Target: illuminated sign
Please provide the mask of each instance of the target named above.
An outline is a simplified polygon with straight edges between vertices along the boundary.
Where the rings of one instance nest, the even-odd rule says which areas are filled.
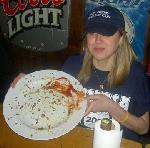
[[[63,49],[67,47],[68,45],[69,28],[70,6],[70,1],[64,0],[11,0],[13,1],[7,0],[0,0],[0,26],[5,38],[9,39],[12,43],[21,47],[26,48],[33,50],[44,51],[55,51]]]

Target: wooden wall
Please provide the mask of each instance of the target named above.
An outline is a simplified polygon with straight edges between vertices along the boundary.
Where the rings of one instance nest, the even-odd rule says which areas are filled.
[[[72,54],[76,53],[80,51],[81,39],[83,32],[83,22],[84,0],[75,0],[71,1],[71,14],[70,23],[69,40],[69,44],[68,48],[60,51],[54,52],[39,52],[26,49],[22,49],[18,47],[14,47],[12,48],[14,60],[18,68],[19,72],[24,72],[28,73],[28,72],[36,70],[41,69],[47,68],[60,69],[62,65],[66,58]]]
[[[30,50],[24,49],[19,48],[14,46],[11,50],[13,51],[13,54],[12,55],[19,72],[25,72],[27,73],[35,70],[42,69],[52,68],[55,69],[60,69],[63,63],[66,59],[66,58],[72,54],[80,52],[81,39],[82,37],[84,25],[83,26],[84,7],[84,0],[72,0],[71,9],[70,27],[69,38],[69,44],[68,48],[60,51],[54,52],[38,52]],[[147,43],[150,42],[150,14],[149,16],[149,27],[147,36],[147,40],[145,48],[145,64],[147,60],[147,55],[148,51],[147,47]]]

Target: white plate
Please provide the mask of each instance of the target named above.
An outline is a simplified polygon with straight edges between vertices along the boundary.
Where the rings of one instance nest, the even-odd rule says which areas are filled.
[[[3,104],[3,113],[6,121],[8,125],[13,131],[19,135],[23,136],[23,137],[35,140],[46,140],[56,138],[61,136],[67,133],[75,127],[80,121],[84,114],[86,107],[86,101],[84,101],[84,100],[80,102],[80,108],[76,110],[74,110],[72,114],[71,114],[66,122],[64,122],[58,126],[49,130],[38,130],[34,128],[30,127],[23,123],[23,122],[18,116],[15,111],[14,106],[16,106],[18,102],[18,100],[21,101],[21,97],[19,97],[22,90],[21,90],[24,85],[27,84],[33,89],[40,88],[41,84],[46,82],[48,78],[52,78],[56,79],[62,77],[64,77],[68,79],[75,89],[80,91],[84,91],[82,85],[79,83],[80,82],[70,75],[64,72],[55,70],[40,70],[42,71],[37,71],[32,73],[25,76],[21,79],[18,82],[15,88],[10,88],[7,93]]]

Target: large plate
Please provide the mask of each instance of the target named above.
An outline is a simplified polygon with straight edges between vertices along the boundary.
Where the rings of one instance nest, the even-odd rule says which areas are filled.
[[[18,82],[15,88],[10,88],[7,93],[3,104],[3,113],[6,121],[8,125],[13,131],[19,135],[23,136],[23,137],[35,140],[46,140],[56,138],[63,135],[67,133],[75,127],[80,121],[84,114],[86,107],[86,101],[84,100],[80,102],[80,108],[76,110],[74,110],[72,114],[69,117],[66,122],[61,123],[60,125],[50,130],[38,130],[34,128],[28,126],[21,120],[18,117],[14,108],[17,104],[18,100],[21,101],[21,97],[19,97],[21,92],[21,88],[26,84],[28,83],[32,89],[36,89],[36,87],[40,87],[44,80],[45,81],[46,81],[50,78],[58,79],[56,78],[64,77],[68,79],[76,90],[83,91],[84,91],[83,86],[79,83],[80,82],[70,75],[64,72],[55,70],[40,70],[42,71],[37,71],[30,74],[28,74],[18,81]]]

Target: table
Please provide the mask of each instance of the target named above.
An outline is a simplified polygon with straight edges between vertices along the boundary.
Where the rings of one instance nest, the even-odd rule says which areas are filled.
[[[146,144],[145,147],[146,148],[150,148],[150,144]]]
[[[41,140],[36,141],[34,140],[26,139],[18,135],[11,130],[8,126],[4,119],[3,112],[2,113],[3,108],[1,103],[0,106],[0,148],[92,148],[93,131],[92,131],[88,129],[77,126],[72,130],[68,133],[56,139],[43,141]],[[125,139],[122,139],[121,146],[121,148],[142,148],[142,146],[141,144],[134,141],[129,140]]]

